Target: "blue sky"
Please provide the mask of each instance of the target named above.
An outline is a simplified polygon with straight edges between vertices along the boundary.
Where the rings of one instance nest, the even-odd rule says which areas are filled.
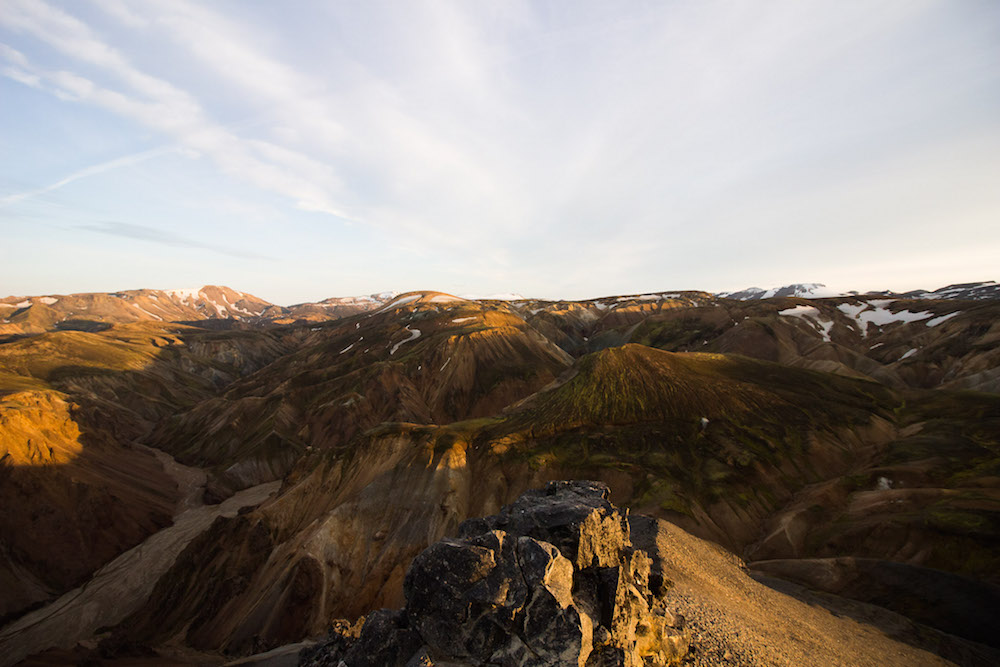
[[[994,0],[599,2],[298,2],[159,0],[4,0],[0,16],[0,293],[21,295],[226,284],[281,304],[386,290],[435,289],[456,293],[518,292],[530,296],[577,298],[670,289],[728,290],[815,280],[844,290],[934,288],[953,282],[995,279],[1000,257],[1000,4]]]

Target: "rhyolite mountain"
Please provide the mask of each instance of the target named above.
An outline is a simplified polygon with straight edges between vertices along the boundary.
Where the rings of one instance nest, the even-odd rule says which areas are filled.
[[[159,290],[144,289],[107,293],[88,293],[26,297],[8,297],[0,299],[0,335],[30,333],[59,330],[99,331],[113,324],[145,321],[168,322],[204,321],[209,320],[234,326],[265,323],[272,324],[328,320],[362,312],[382,305],[395,296],[395,292],[385,292],[366,296],[340,297],[282,307],[246,293],[222,286],[207,285],[200,288]]]
[[[37,653],[46,665],[157,653],[181,663],[206,664],[322,637],[337,618],[353,621],[380,608],[403,608],[410,563],[438,540],[455,538],[466,519],[490,515],[551,480],[588,479],[607,484],[617,505],[668,522],[675,549],[692,549],[691,534],[721,546],[775,588],[877,626],[888,635],[962,665],[995,663],[996,638],[984,626],[1000,596],[1000,305],[985,282],[924,293],[738,299],[691,290],[570,301],[466,299],[437,292],[384,293],[282,308],[228,288],[8,298],[0,354],[0,651],[5,665]],[[686,659],[725,665],[721,640],[707,623]],[[169,541],[172,552],[154,567],[142,559]],[[701,581],[699,592],[736,583]],[[102,603],[101,591],[113,591],[116,604]]]

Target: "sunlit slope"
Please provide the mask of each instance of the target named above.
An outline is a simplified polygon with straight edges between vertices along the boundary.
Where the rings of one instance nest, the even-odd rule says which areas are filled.
[[[110,293],[86,293],[29,297],[9,297],[0,299],[0,334],[32,334],[55,330],[101,331],[112,325],[136,322],[164,322],[195,321],[209,319],[230,319],[236,321],[256,321],[286,311],[255,296],[222,286],[207,285],[200,288],[168,290],[139,289]]]

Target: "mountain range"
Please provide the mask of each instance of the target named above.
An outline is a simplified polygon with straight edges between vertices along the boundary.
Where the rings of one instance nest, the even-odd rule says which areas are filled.
[[[724,294],[682,290],[557,302],[509,295],[475,300],[432,291],[376,294],[281,307],[227,287],[0,299],[0,628],[0,665],[172,660],[174,664],[216,664],[274,650],[293,661],[296,651],[382,607],[403,608],[409,565],[430,546],[458,535],[465,521],[499,513],[526,492],[554,480],[593,480],[606,486],[616,504],[665,523],[677,550],[712,550],[733,565],[714,574],[673,573],[674,586],[698,596],[733,585],[753,597],[761,584],[821,611],[833,634],[868,625],[900,645],[900,664],[914,664],[911,649],[943,664],[996,664],[1000,648],[991,626],[1000,596],[1000,292],[990,281],[908,293],[826,294],[817,283]],[[692,616],[690,664],[768,664],[716,633],[708,617]],[[877,664],[852,653],[843,664]]]
[[[0,335],[60,330],[96,331],[110,324],[143,321],[191,322],[209,320],[254,324],[287,324],[310,321],[327,321],[379,308],[398,296],[397,292],[384,292],[367,295],[329,298],[321,301],[279,306],[249,294],[221,286],[206,285],[200,288],[160,290],[145,289],[106,293],[90,293],[0,298]],[[726,292],[710,295],[720,299],[757,300],[780,297],[819,298],[860,296],[899,299],[1000,300],[1000,285],[992,281],[951,285],[934,291],[918,290],[902,293],[884,291],[861,294],[857,292],[839,293],[818,283],[799,283],[766,290],[754,287],[736,292]],[[561,302],[560,300],[528,299],[518,294],[506,293],[486,296],[467,295],[460,298],[476,301],[504,301],[522,305],[531,302]],[[670,293],[647,294],[588,300],[584,303],[600,303],[606,306],[630,298],[642,301],[659,300],[669,297]]]

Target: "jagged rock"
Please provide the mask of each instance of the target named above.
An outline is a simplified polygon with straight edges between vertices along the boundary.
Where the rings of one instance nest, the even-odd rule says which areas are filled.
[[[650,588],[651,556],[631,545],[628,517],[608,502],[609,488],[596,482],[552,482],[543,490],[529,491],[494,516],[467,521],[460,528],[458,538],[441,540],[418,555],[410,566],[404,585],[407,607],[397,613],[384,610],[371,614],[358,639],[350,644],[341,637],[303,655],[301,664],[358,667],[378,664],[402,667],[494,664],[508,666],[647,667],[677,664],[687,652],[688,636]],[[660,595],[670,584],[661,577],[656,582]]]
[[[359,637],[366,619],[362,618],[353,624],[343,619],[337,619],[331,625],[330,630],[325,640],[302,650],[299,655],[299,664],[314,667],[336,667],[340,661],[340,656],[348,651]]]
[[[338,667],[345,664],[351,667],[385,667],[391,665],[404,666],[418,652],[423,643],[420,637],[409,625],[405,611],[381,609],[368,614],[358,638],[355,628],[333,627],[325,643],[303,650],[300,654],[299,664],[314,667]]]
[[[608,501],[610,491],[604,483],[584,481],[551,482],[546,488],[526,491],[512,504],[503,508],[499,514],[490,517],[470,519],[459,527],[459,537],[469,537],[491,530],[503,530],[514,535],[527,536],[553,544],[578,568],[615,566],[619,561],[623,550],[629,543],[629,530],[626,516]]]

